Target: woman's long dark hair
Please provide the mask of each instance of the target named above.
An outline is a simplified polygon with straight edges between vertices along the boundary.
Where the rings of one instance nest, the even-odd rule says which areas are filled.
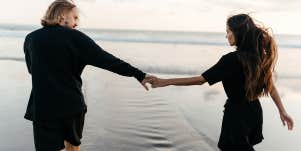
[[[257,99],[262,96],[267,96],[271,90],[273,85],[273,74],[278,55],[277,51],[277,47],[274,39],[269,33],[267,29],[255,24],[253,20],[249,15],[245,14],[240,14],[229,17],[227,20],[227,25],[229,29],[233,32],[238,53],[238,58],[242,64],[245,77],[245,83],[246,97],[251,101]]]

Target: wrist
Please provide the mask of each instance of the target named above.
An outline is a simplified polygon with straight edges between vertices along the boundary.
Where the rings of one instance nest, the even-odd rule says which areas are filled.
[[[147,74],[141,71],[140,71],[136,72],[137,73],[133,76],[141,83],[148,75]]]
[[[166,87],[167,86],[171,85],[172,81],[169,79],[163,79],[163,83]]]
[[[287,114],[287,112],[283,109],[278,111],[280,112],[278,113],[283,114]]]

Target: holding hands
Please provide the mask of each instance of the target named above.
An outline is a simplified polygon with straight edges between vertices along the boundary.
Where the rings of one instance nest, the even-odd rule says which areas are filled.
[[[164,87],[169,85],[168,83],[168,79],[162,79],[152,75],[146,75],[145,79],[140,83],[146,88],[144,89],[149,90],[146,84],[148,83],[151,84],[152,89],[153,88]]]

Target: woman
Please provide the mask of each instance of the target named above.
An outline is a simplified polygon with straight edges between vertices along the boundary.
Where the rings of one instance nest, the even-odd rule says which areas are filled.
[[[262,133],[262,128],[263,118],[261,105],[258,97],[270,95],[272,98],[278,109],[282,123],[287,125],[289,130],[293,130],[293,120],[287,113],[283,105],[273,81],[273,73],[276,62],[277,54],[277,47],[273,37],[267,32],[267,30],[255,24],[252,18],[246,14],[238,14],[228,18],[226,25],[227,38],[230,46],[236,46],[236,51],[224,55],[216,64],[199,76],[184,78],[165,79],[153,78],[150,82],[153,88],[171,85],[181,86],[196,85],[201,85],[207,82],[211,85],[221,81],[228,98],[224,107],[225,107],[221,132],[218,144],[219,149],[222,151],[254,151],[253,146],[261,142],[263,138]]]
[[[56,151],[65,149],[68,151],[80,151],[80,147],[84,124],[85,115],[87,108],[82,91],[82,82],[81,75],[86,65],[90,65],[110,71],[123,76],[134,77],[140,82],[149,77],[145,73],[116,57],[110,54],[97,45],[93,40],[83,33],[75,29],[78,21],[78,15],[76,5],[66,0],[56,0],[49,6],[41,23],[43,27],[28,34],[25,39],[24,46],[25,58],[29,73],[32,75],[32,89],[26,113],[25,118],[33,122],[34,143],[36,151]]]

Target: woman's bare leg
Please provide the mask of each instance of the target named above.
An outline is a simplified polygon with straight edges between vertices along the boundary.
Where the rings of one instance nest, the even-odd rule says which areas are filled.
[[[68,142],[66,141],[64,141],[65,145],[65,147],[66,151],[80,151],[80,146],[74,146]]]

